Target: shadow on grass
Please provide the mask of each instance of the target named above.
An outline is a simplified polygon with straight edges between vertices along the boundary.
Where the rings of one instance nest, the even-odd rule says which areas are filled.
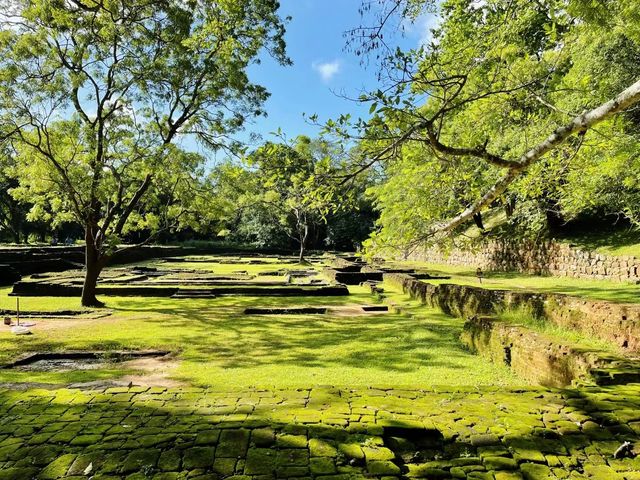
[[[147,322],[161,325],[169,334],[157,340],[172,344],[178,339],[187,346],[183,358],[193,362],[210,362],[221,368],[255,368],[266,365],[293,365],[303,367],[322,367],[331,366],[357,368],[373,368],[399,372],[410,372],[424,366],[432,367],[459,368],[461,364],[451,361],[459,357],[475,358],[461,346],[458,340],[463,322],[432,311],[424,320],[401,314],[380,314],[368,316],[297,315],[267,316],[241,314],[244,306],[258,304],[263,306],[286,305],[310,305],[309,299],[235,299],[230,299],[231,306],[201,304],[197,307],[180,306],[176,301],[170,302],[153,299],[121,301],[120,308],[132,312],[152,311],[163,314],[161,318],[150,318]],[[315,304],[330,304],[329,299],[312,299]]]
[[[618,251],[622,251],[624,255],[640,255],[640,231],[633,229],[613,229],[599,229],[590,232],[578,231],[574,234],[559,237],[560,240],[583,249],[591,251],[599,249]]]
[[[493,366],[464,349],[459,341],[463,321],[423,307],[411,310],[412,314],[340,315],[277,316],[243,315],[246,307],[280,307],[370,305],[377,300],[363,288],[355,287],[349,297],[256,297],[228,296],[211,299],[175,299],[155,297],[102,297],[114,312],[109,318],[68,329],[64,326],[38,331],[29,338],[0,337],[0,363],[7,363],[20,353],[28,351],[59,351],[68,349],[117,350],[158,348],[177,353],[178,366],[170,378],[202,386],[224,383],[251,385],[314,385],[319,383],[358,384],[401,384],[416,385],[440,383],[469,384],[475,382],[482,384],[514,383],[506,368]],[[73,383],[110,378],[110,373],[91,379],[91,372],[77,373],[82,379],[73,378]],[[30,381],[29,375],[14,373],[5,381]],[[64,380],[65,374],[49,374],[56,383]],[[46,380],[44,372],[38,379]]]

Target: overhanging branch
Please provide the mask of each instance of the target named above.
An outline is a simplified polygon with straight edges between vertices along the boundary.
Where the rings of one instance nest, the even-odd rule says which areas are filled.
[[[575,134],[584,133],[590,128],[612,116],[640,102],[640,79],[613,99],[592,110],[577,116],[567,124],[558,128],[544,140],[521,156],[517,163],[508,169],[507,173],[501,178],[479,199],[455,217],[436,225],[425,235],[424,239],[451,231],[471,219],[473,215],[489,205],[498,197],[533,164]]]

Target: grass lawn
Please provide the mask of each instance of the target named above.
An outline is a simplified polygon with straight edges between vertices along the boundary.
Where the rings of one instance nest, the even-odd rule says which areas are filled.
[[[527,386],[505,368],[463,350],[458,339],[464,322],[423,306],[387,285],[385,302],[398,308],[388,313],[362,315],[337,309],[323,315],[244,316],[246,307],[371,305],[378,300],[363,287],[350,287],[351,295],[343,297],[229,297],[183,300],[167,298],[103,297],[114,314],[104,318],[38,319],[31,337],[16,337],[0,326],[0,365],[27,351],[78,349],[168,349],[175,353],[169,375],[175,386],[146,383],[110,388],[96,384],[82,388],[16,389],[3,382],[63,384],[120,379],[141,374],[134,367],[116,363],[98,370],[53,373],[0,370],[0,479],[55,478],[155,479],[218,478],[268,479],[321,478],[340,480],[370,478],[563,478],[578,464],[593,478],[637,479],[635,458],[613,459],[613,452],[626,440],[636,443],[640,385],[556,390]],[[79,298],[22,297],[23,310],[79,309]],[[192,264],[214,272],[290,267],[286,265]],[[10,308],[16,301],[6,288],[0,291],[0,308]],[[149,379],[156,373],[144,370]]]
[[[387,313],[371,315],[349,315],[329,313],[321,315],[246,316],[242,311],[249,306],[332,306],[373,304],[376,300],[364,287],[350,287],[351,295],[344,297],[222,297],[214,299],[188,299],[121,297],[103,297],[113,314],[106,318],[62,320],[39,319],[31,337],[14,337],[6,327],[0,329],[0,363],[6,363],[19,354],[30,351],[77,349],[167,349],[177,353],[177,361],[171,377],[187,384],[199,386],[257,386],[283,388],[325,385],[362,387],[391,385],[421,388],[433,385],[505,385],[523,383],[503,367],[492,364],[463,349],[458,339],[464,321],[417,304],[398,292],[392,292],[392,301],[403,306],[403,313]],[[120,374],[115,364],[113,369],[81,371],[69,373],[40,373],[0,370],[0,382],[78,382],[114,378]],[[21,303],[22,310],[50,310],[79,308],[79,298],[23,297]],[[270,268],[295,268],[295,265],[223,265],[202,263],[197,265],[215,272]],[[0,291],[0,308],[13,308],[16,298],[8,296],[9,288]]]
[[[393,262],[406,267],[410,267],[426,271],[433,275],[444,275],[451,276],[451,279],[441,280],[425,280],[426,282],[435,284],[448,283],[477,286],[489,289],[499,289],[533,291],[544,293],[557,293],[584,297],[599,300],[627,303],[640,303],[640,286],[636,284],[616,282],[604,280],[593,280],[565,277],[540,276],[509,272],[484,272],[484,277],[481,284],[476,275],[475,269],[468,266],[457,266],[419,262]]]
[[[591,231],[587,233],[577,234],[558,239],[558,240],[588,250],[608,255],[621,256],[631,256],[640,257],[640,231],[631,229],[620,229],[612,231]]]

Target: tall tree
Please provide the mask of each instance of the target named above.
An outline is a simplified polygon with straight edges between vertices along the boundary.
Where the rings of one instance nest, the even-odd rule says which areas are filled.
[[[442,233],[452,233],[497,201],[513,208],[513,194],[537,190],[539,199],[555,206],[572,199],[565,186],[548,181],[562,177],[578,177],[579,166],[590,154],[594,170],[606,171],[613,164],[592,154],[607,141],[607,152],[633,151],[638,140],[634,109],[640,100],[640,14],[637,2],[566,0],[527,1],[523,0],[445,0],[438,3],[413,0],[383,0],[379,2],[363,2],[367,12],[376,3],[382,6],[372,24],[353,29],[349,38],[356,53],[381,55],[381,88],[359,98],[370,103],[372,118],[351,124],[344,118],[326,125],[328,131],[343,138],[354,138],[352,129],[355,125],[362,155],[355,159],[354,174],[377,164],[385,164],[389,176],[405,175],[397,184],[411,188],[412,178],[425,195],[419,221],[408,230],[400,217],[382,214],[382,221],[396,221],[396,233],[409,230],[405,240],[423,242],[441,238]],[[392,49],[385,29],[395,14],[414,18],[426,8],[438,13],[438,26],[432,30],[432,41],[414,50],[404,52]],[[632,182],[627,179],[628,205],[635,206]],[[394,193],[389,189],[385,191],[392,204]],[[604,184],[608,176],[598,175]]]
[[[16,172],[24,199],[38,194],[37,206],[47,204],[57,221],[73,219],[84,227],[86,247],[86,273],[81,302],[86,306],[101,306],[95,295],[96,281],[122,235],[133,223],[142,201],[150,192],[179,182],[195,172],[194,158],[183,154],[173,145],[186,135],[198,139],[211,149],[235,147],[228,135],[242,127],[247,117],[263,114],[261,107],[268,94],[264,88],[250,82],[246,70],[264,48],[282,64],[290,63],[285,53],[283,21],[277,15],[277,0],[246,0],[211,2],[195,0],[12,0],[3,2],[0,24],[0,140],[15,151],[30,173],[24,176],[20,167]]]
[[[246,156],[244,160],[245,165],[227,165],[215,172],[220,191],[224,191],[230,201],[228,210],[235,213],[246,223],[240,227],[245,234],[251,232],[258,237],[283,234],[299,245],[299,261],[303,261],[312,236],[326,220],[327,216],[348,207],[352,196],[349,188],[343,188],[339,196],[337,189],[341,166],[341,149],[330,143],[299,136],[292,142],[267,142]]]
[[[18,243],[26,239],[27,232],[25,226],[27,220],[28,206],[19,203],[11,194],[12,189],[18,186],[18,181],[9,174],[11,169],[15,167],[15,158],[7,151],[0,153],[0,238]]]

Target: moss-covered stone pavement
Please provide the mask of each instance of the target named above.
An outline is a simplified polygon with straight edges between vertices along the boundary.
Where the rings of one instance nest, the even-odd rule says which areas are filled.
[[[614,458],[614,453],[624,441],[639,442],[640,433],[640,384],[613,387],[555,390],[533,387],[518,389],[482,388],[450,388],[421,390],[373,389],[348,390],[329,387],[289,390],[172,389],[137,387],[88,391],[69,389],[20,391],[0,388],[0,479],[7,479],[192,479],[217,479],[323,478],[327,480],[357,478],[458,478],[508,480],[517,479],[579,478],[640,480],[640,458]]]

